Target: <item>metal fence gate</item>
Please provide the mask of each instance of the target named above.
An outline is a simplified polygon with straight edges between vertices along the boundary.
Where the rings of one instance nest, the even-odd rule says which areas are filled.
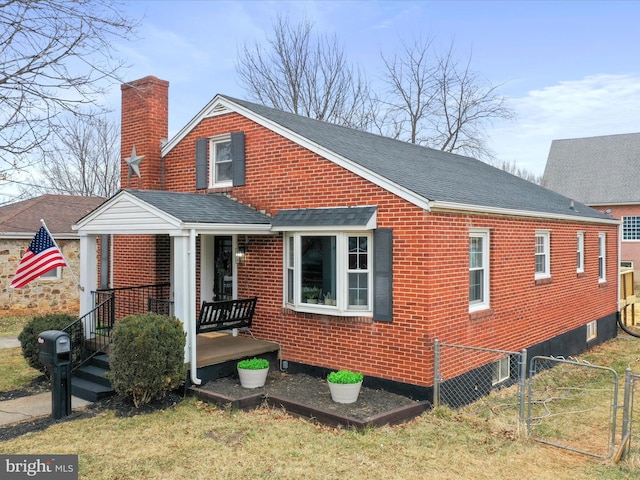
[[[602,458],[611,458],[615,452],[617,430],[622,426],[618,413],[619,407],[618,389],[619,379],[617,372],[613,368],[594,365],[574,359],[536,356],[531,359],[528,387],[528,401],[527,424],[529,436],[534,440],[580,453]]]
[[[526,349],[519,352],[446,344],[434,340],[434,406],[447,405],[452,408],[468,407],[474,415],[501,422],[501,428],[505,431],[513,431],[516,436],[525,433],[525,397],[527,358]]]
[[[630,368],[625,371],[624,406],[622,428],[621,453],[626,448],[629,462],[637,468],[640,468],[640,426],[636,422],[640,417],[640,400],[637,401],[636,394],[640,395],[640,375],[633,374]]]

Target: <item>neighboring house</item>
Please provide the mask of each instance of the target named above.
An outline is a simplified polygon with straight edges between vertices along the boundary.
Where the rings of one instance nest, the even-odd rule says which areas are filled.
[[[622,221],[622,230],[620,259],[623,266],[640,272],[640,133],[624,134],[571,139],[553,140],[551,146],[542,182],[543,186],[604,212]]]
[[[255,337],[280,344],[280,357],[292,368],[357,370],[386,388],[429,399],[433,382],[433,341],[514,351],[527,348],[530,354],[573,355],[616,335],[618,221],[589,207],[476,160],[322,122],[218,94],[168,142],[168,82],[150,76],[122,86],[122,184],[124,189],[77,223],[83,259],[95,256],[98,235],[114,234],[113,285],[119,287],[170,282],[175,315],[183,321],[187,336],[186,359],[190,364],[192,382],[199,383],[195,366],[195,322],[201,300],[259,296],[252,332]],[[81,272],[83,313],[93,307],[91,291],[97,284],[97,265],[84,261]],[[450,378],[482,365],[469,363],[444,373]],[[309,302],[310,293],[322,289],[322,302]]]
[[[43,195],[37,197],[0,207],[0,276],[2,283],[0,290],[0,314],[10,314],[60,312],[71,313],[75,315],[79,313],[79,288],[77,281],[80,267],[78,234],[71,227],[77,219],[94,209],[103,202],[104,198],[60,195]],[[20,289],[13,289],[9,285],[18,267],[20,261],[36,232],[41,226],[41,219],[43,219],[69,264],[68,268],[58,268],[50,271]],[[76,278],[70,273],[69,268],[75,272]]]

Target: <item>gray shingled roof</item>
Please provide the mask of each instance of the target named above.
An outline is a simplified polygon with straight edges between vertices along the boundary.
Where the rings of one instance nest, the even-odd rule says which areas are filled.
[[[349,207],[281,210],[273,217],[271,222],[274,227],[303,226],[325,226],[336,225],[349,226],[366,225],[376,211],[376,206],[370,206],[366,207]]]
[[[245,205],[239,203],[222,194],[201,194],[146,190],[126,190],[131,194],[143,201],[167,213],[184,222],[192,223],[237,224],[251,225],[256,224],[270,224],[271,218]]]
[[[571,139],[552,140],[551,146],[543,178],[543,186],[590,205],[617,204],[640,203],[640,133],[613,135]]]
[[[225,99],[241,106],[351,161],[428,200],[492,208],[510,209],[547,214],[606,219],[611,218],[576,201],[572,210],[568,198],[472,158],[440,151],[296,115],[249,102],[221,95]]]

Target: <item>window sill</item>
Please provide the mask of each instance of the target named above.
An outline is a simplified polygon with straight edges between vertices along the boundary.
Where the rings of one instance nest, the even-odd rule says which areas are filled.
[[[492,308],[488,308],[486,309],[470,312],[469,313],[469,320],[472,321],[480,320],[491,317],[495,314]]]
[[[608,286],[608,282],[606,280],[604,281],[599,281],[599,286],[600,288],[604,288]]]
[[[576,277],[579,278],[586,278],[587,276],[588,275],[584,272],[577,272]]]
[[[288,313],[299,314],[314,316],[334,317],[346,319],[365,319],[372,320],[373,316],[373,312],[369,310],[358,311],[354,310],[344,311],[331,306],[327,307],[322,306],[308,307],[300,305],[296,306],[292,305],[286,305],[282,310]]]
[[[551,284],[553,280],[552,279],[551,277],[547,277],[545,278],[541,278],[535,279],[535,285],[546,285]]]

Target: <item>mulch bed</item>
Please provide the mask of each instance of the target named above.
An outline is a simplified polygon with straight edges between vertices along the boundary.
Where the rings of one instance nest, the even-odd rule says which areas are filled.
[[[357,402],[350,404],[335,403],[331,398],[327,383],[324,379],[300,373],[290,374],[270,370],[265,386],[254,389],[244,389],[237,378],[227,377],[208,382],[201,386],[191,388],[195,395],[202,399],[216,403],[244,409],[253,408],[265,402],[272,407],[282,407],[290,413],[317,420],[322,423],[356,428],[401,423],[417,416],[430,407],[429,402],[418,402],[407,397],[383,390],[362,387]]]
[[[227,377],[208,382],[197,388],[191,388],[191,393],[204,400],[226,406],[245,409],[257,407],[265,403],[273,407],[282,408],[295,415],[306,417],[328,425],[362,428],[387,424],[397,424],[418,416],[430,406],[429,402],[420,402],[386,391],[363,387],[357,401],[352,404],[333,403],[325,380],[303,374],[289,374],[277,372],[270,372],[265,386],[257,389],[244,389],[237,378]],[[162,399],[136,409],[130,400],[115,396],[93,403],[82,409],[75,410],[69,416],[58,419],[47,416],[21,422],[0,428],[0,441],[6,441],[31,432],[42,431],[55,424],[94,417],[108,410],[115,411],[116,416],[125,417],[148,413],[172,407],[182,400],[184,391],[171,392]],[[48,379],[43,375],[24,388],[0,393],[0,400],[8,400],[49,390]]]

